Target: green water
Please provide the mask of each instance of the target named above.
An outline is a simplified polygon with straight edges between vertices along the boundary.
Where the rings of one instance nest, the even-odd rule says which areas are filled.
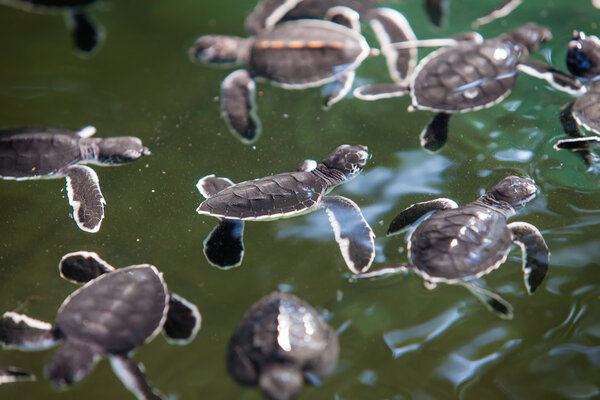
[[[226,375],[224,358],[228,339],[239,319],[252,303],[278,287],[287,289],[325,311],[333,327],[351,323],[340,336],[341,354],[337,369],[317,387],[305,386],[301,399],[576,399],[600,397],[600,205],[600,178],[586,172],[579,157],[551,149],[556,140],[564,136],[557,116],[560,107],[572,99],[529,76],[520,77],[511,95],[501,104],[486,110],[455,116],[451,121],[449,143],[436,155],[420,149],[418,135],[432,115],[426,112],[407,113],[408,98],[366,103],[348,97],[324,113],[321,90],[287,91],[259,83],[258,107],[265,131],[254,146],[243,145],[230,134],[219,117],[218,86],[230,70],[191,64],[185,53],[197,36],[209,33],[244,35],[243,19],[255,4],[251,1],[107,1],[89,8],[92,16],[105,27],[106,42],[92,58],[75,54],[62,18],[0,8],[0,126],[40,125],[73,128],[94,124],[98,137],[129,134],[141,137],[154,154],[135,163],[113,168],[96,168],[107,204],[106,215],[99,234],[81,232],[70,216],[63,180],[18,182],[0,181],[0,311],[14,310],[49,322],[74,286],[58,277],[57,264],[64,253],[80,250],[94,251],[117,267],[149,262],[163,271],[170,289],[199,305],[204,323],[195,341],[186,347],[170,346],[161,336],[138,350],[133,358],[144,363],[150,382],[162,392],[180,399],[261,399],[258,390],[240,388]],[[246,225],[244,263],[237,269],[222,272],[209,265],[202,254],[202,242],[217,220],[194,213],[201,199],[194,186],[199,177],[212,173],[238,181],[288,171],[305,158],[320,159],[341,143],[368,145],[372,156],[362,175],[333,191],[357,201],[376,234],[377,255],[373,269],[406,260],[403,237],[385,237],[388,222],[407,205],[443,196],[467,204],[510,172],[533,176],[541,194],[514,218],[537,225],[552,252],[549,276],[533,296],[526,295],[516,246],[503,268],[484,278],[489,288],[499,293],[516,308],[514,320],[504,322],[491,313],[463,288],[444,285],[429,292],[415,274],[376,281],[351,283],[323,210],[298,218]],[[554,37],[535,57],[549,57],[557,67],[564,68],[564,53],[573,28],[597,35],[600,13],[586,0],[527,0],[508,18],[480,28],[483,37],[491,37],[531,20],[551,27]],[[83,381],[64,393],[52,390],[42,371],[54,351],[41,352],[0,351],[0,366],[14,365],[36,373],[38,381],[0,386],[1,399],[133,399],[104,361]],[[494,1],[452,1],[448,26],[435,30],[424,15],[420,0],[386,3],[405,13],[419,39],[462,33]],[[357,84],[374,82],[386,75],[383,58],[368,59],[357,72]],[[365,34],[374,46],[374,36],[365,24]]]

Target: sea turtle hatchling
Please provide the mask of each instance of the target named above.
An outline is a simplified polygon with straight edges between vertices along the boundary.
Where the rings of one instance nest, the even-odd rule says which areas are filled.
[[[370,55],[378,52],[371,49],[365,39],[360,33],[359,17],[357,12],[346,7],[336,7],[328,15],[329,19],[344,21],[348,26],[326,20],[308,19],[289,21],[276,25],[272,29],[260,31],[254,36],[247,38],[217,35],[207,35],[200,37],[190,49],[189,54],[192,59],[208,63],[225,64],[246,64],[248,68],[235,70],[224,79],[221,86],[221,110],[227,124],[234,135],[247,144],[257,139],[261,129],[261,124],[256,112],[254,79],[264,79],[277,86],[287,89],[302,89],[321,86],[328,83],[333,83],[330,94],[325,104],[329,107],[344,97],[351,87],[355,74],[355,69]],[[388,28],[393,32],[404,30],[404,25],[396,29]]]
[[[340,196],[327,195],[333,188],[353,178],[361,172],[368,159],[368,149],[364,146],[342,145],[333,150],[319,165],[313,160],[306,160],[294,171],[234,184],[229,179],[208,175],[200,179],[197,184],[198,191],[206,198],[197,209],[198,213],[219,218],[221,221],[204,242],[204,251],[209,263],[225,269],[237,266],[241,263],[244,249],[242,239],[243,235],[244,221],[263,221],[297,216],[325,208],[343,257],[349,269],[354,273],[364,272],[369,268],[375,255],[374,234],[357,205],[350,199]]]
[[[90,138],[96,131],[95,127],[89,126],[77,131],[44,127],[25,127],[0,130],[0,178],[7,180],[24,180],[44,178],[58,178],[65,177],[69,204],[73,207],[73,216],[79,228],[87,232],[97,232],[104,217],[105,200],[101,192],[97,175],[93,169],[82,164],[114,165],[133,161],[150,154],[139,138],[129,136],[102,138]]]
[[[116,270],[94,252],[80,251],[65,255],[59,265],[60,275],[67,280],[85,284],[65,299],[58,311],[54,325],[15,312],[6,312],[0,319],[0,342],[6,349],[15,348],[23,350],[42,350],[62,342],[61,346],[55,353],[46,367],[46,374],[55,387],[64,387],[82,379],[91,371],[102,356],[108,356],[115,373],[129,390],[139,399],[160,399],[161,395],[148,384],[140,366],[130,358],[136,348],[150,341],[162,331],[169,342],[177,344],[186,344],[194,338],[200,326],[200,315],[196,306],[168,290],[162,275],[153,265],[147,264],[134,265]]]
[[[476,33],[461,35],[455,39],[437,40],[429,40],[391,44],[395,48],[426,45],[426,46],[450,45],[431,53],[419,62],[407,85],[376,84],[359,87],[354,92],[354,96],[366,100],[373,100],[400,96],[410,93],[413,105],[408,109],[430,110],[438,113],[421,133],[421,145],[431,151],[439,150],[447,140],[449,119],[452,114],[473,111],[490,107],[502,101],[510,92],[516,81],[519,71],[544,79],[554,87],[560,90],[570,92],[581,92],[582,88],[581,84],[547,64],[536,60],[522,60],[523,57],[537,50],[543,42],[551,38],[551,31],[547,28],[530,22],[495,38],[484,40]]]
[[[514,222],[507,224],[507,219],[528,202],[534,198],[537,190],[534,181],[529,178],[510,176],[505,178],[477,200],[459,208],[453,200],[443,198],[415,204],[400,213],[390,224],[388,234],[396,234],[413,224],[417,225],[409,231],[407,239],[408,258],[410,262],[387,268],[354,276],[358,278],[371,278],[409,270],[413,270],[422,276],[428,289],[434,288],[438,283],[459,284],[467,288],[490,309],[504,318],[513,318],[512,306],[496,294],[477,285],[473,280],[487,274],[496,269],[506,260],[512,243],[519,244],[523,253],[523,268],[525,285],[529,294],[533,293],[542,282],[547,272],[549,259],[549,252],[541,233],[534,226],[524,222]]]
[[[259,386],[268,399],[275,400],[290,400],[300,392],[308,374],[316,378],[322,378],[334,369],[338,361],[339,345],[335,331],[321,319],[316,310],[306,302],[291,294],[282,292],[273,292],[256,303],[248,310],[236,328],[230,340],[227,355],[227,369],[231,377],[239,384],[247,386]]]
[[[102,30],[97,27],[92,21],[86,13],[85,8],[97,0],[0,0],[0,4],[4,4],[28,11],[40,13],[46,13],[65,14],[68,26],[72,31],[73,41],[77,49],[85,53],[93,51],[102,40],[103,36]]]

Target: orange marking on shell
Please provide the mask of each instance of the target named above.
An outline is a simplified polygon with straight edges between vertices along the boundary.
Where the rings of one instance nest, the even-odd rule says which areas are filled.
[[[270,46],[269,47],[276,49],[281,49],[286,47],[286,43],[282,41],[272,41],[274,42],[270,42]]]
[[[302,41],[291,41],[287,43],[287,46],[292,49],[298,49],[303,48],[306,46],[306,42]]]
[[[309,48],[314,48],[312,49],[320,48],[324,48],[326,44],[322,41],[310,41],[305,45]]]
[[[264,49],[269,48],[270,44],[270,42],[266,41],[261,41],[256,44],[256,47],[260,49]]]

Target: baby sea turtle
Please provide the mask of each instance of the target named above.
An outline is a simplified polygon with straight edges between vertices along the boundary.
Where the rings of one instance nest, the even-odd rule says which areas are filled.
[[[136,160],[143,156],[149,155],[150,151],[144,146],[139,138],[127,136],[103,138],[90,138],[96,131],[95,127],[89,126],[77,131],[44,127],[25,127],[0,130],[0,178],[8,180],[23,180],[43,178],[58,178],[65,177],[69,204],[74,208],[73,216],[79,228],[87,232],[97,232],[104,217],[104,198],[101,192],[97,175],[93,169],[82,164],[114,165]]]
[[[409,232],[407,243],[409,263],[358,275],[357,278],[368,278],[400,272],[410,269],[422,276],[428,289],[434,288],[438,283],[459,284],[467,288],[490,309],[504,318],[512,318],[512,306],[496,294],[480,287],[473,280],[487,274],[496,269],[506,260],[512,243],[519,244],[523,253],[523,266],[525,283],[528,293],[533,293],[544,279],[548,268],[549,252],[541,233],[534,226],[524,222],[514,222],[507,224],[507,219],[528,202],[534,198],[537,190],[534,181],[529,178],[508,176],[481,197],[473,202],[460,207],[452,200],[444,198],[414,204],[396,216],[389,226],[388,234],[396,234],[412,224],[418,225]]]
[[[26,315],[6,311],[0,320],[0,343],[6,348],[15,348],[23,350],[42,350],[62,342],[61,346],[55,353],[46,368],[46,373],[54,386],[61,387],[75,383],[85,377],[93,368],[102,356],[108,356],[115,373],[129,390],[139,399],[161,399],[160,394],[153,389],[146,380],[141,367],[129,357],[138,346],[151,341],[161,330],[169,342],[177,344],[186,344],[194,338],[200,326],[200,315],[196,306],[168,290],[161,273],[153,265],[147,264],[134,265],[116,270],[94,252],[80,251],[65,255],[59,265],[60,276],[73,282],[86,284],[66,298],[58,311],[54,327],[49,323],[34,319]]]
[[[83,52],[88,53],[94,50],[102,39],[103,34],[86,13],[85,8],[97,0],[0,0],[0,3],[22,9],[26,11],[41,13],[58,13],[65,14],[68,26],[72,31],[73,41],[77,49]]]
[[[243,256],[243,245],[242,241],[244,221],[264,221],[297,216],[325,208],[343,257],[349,269],[354,273],[365,272],[370,266],[375,254],[373,232],[356,204],[350,199],[340,196],[331,196],[327,195],[333,188],[353,178],[361,172],[368,159],[367,147],[360,145],[356,146],[342,145],[333,150],[319,165],[313,160],[307,160],[294,171],[234,184],[229,179],[207,175],[198,181],[197,188],[206,199],[197,209],[197,213],[213,216],[222,220],[219,224],[209,235],[204,243],[205,255],[210,263],[221,268],[230,268],[240,264]]]
[[[238,69],[225,78],[221,86],[221,109],[227,124],[233,134],[246,143],[256,140],[261,130],[261,125],[256,112],[254,79],[264,79],[277,86],[287,89],[303,89],[333,83],[332,92],[326,102],[327,108],[340,100],[350,90],[355,74],[355,70],[372,51],[360,32],[358,23],[348,22],[355,28],[351,28],[330,21],[306,19],[286,22],[277,25],[270,30],[261,31],[255,36],[244,38],[230,36],[208,35],[200,37],[188,52],[193,59],[209,63],[245,63],[248,69]],[[346,7],[336,7],[335,13],[329,16],[333,19],[338,15],[343,15],[345,21],[358,21],[358,13]]]
[[[584,32],[574,31],[572,39],[569,43],[566,59],[568,69],[573,74],[583,83],[585,93],[561,109],[561,120],[564,130],[572,138],[560,140],[554,146],[557,150],[564,149],[575,151],[582,155],[590,168],[594,167],[594,156],[588,149],[600,146],[600,136],[586,137],[580,132],[578,125],[595,134],[600,135],[600,39],[593,35],[587,36]]]
[[[273,292],[253,305],[238,325],[229,342],[227,357],[227,369],[231,377],[239,384],[249,386],[259,386],[267,398],[274,400],[288,400],[296,397],[305,382],[305,373],[321,378],[333,370],[338,361],[339,347],[336,332],[322,320],[315,309],[306,302],[291,294],[282,292]]]
[[[8,367],[6,368],[0,368],[0,385],[8,383],[20,382],[25,381],[35,381],[35,376],[29,372],[18,368],[12,367]]]
[[[510,92],[516,81],[519,71],[544,79],[558,89],[565,91],[576,91],[581,89],[581,85],[576,83],[574,88],[564,86],[565,74],[544,63],[537,61],[525,61],[520,59],[538,49],[541,44],[552,37],[549,29],[532,23],[528,23],[496,38],[483,40],[479,34],[460,35],[456,40],[446,40],[451,46],[433,52],[420,61],[408,85],[369,85],[357,88],[354,92],[355,97],[368,100],[400,96],[410,92],[413,106],[408,109],[434,110],[437,114],[421,133],[421,145],[432,151],[440,149],[446,142],[448,131],[448,124],[451,114],[472,111],[490,107],[503,100]],[[397,47],[421,45],[418,41],[412,44],[408,42],[392,46]],[[442,41],[423,41],[425,45],[439,45]]]

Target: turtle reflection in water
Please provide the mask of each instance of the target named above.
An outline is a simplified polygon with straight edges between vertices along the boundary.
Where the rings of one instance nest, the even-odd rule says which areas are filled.
[[[409,263],[358,275],[357,278],[370,278],[409,270],[413,270],[423,277],[427,288],[432,290],[437,283],[460,284],[467,288],[491,310],[497,313],[503,318],[513,318],[512,306],[496,294],[480,287],[473,280],[491,272],[497,268],[506,260],[512,243],[519,244],[523,253],[523,268],[525,285],[529,294],[533,293],[543,281],[548,269],[549,251],[540,232],[532,225],[522,222],[513,222],[507,225],[507,219],[528,202],[534,198],[537,189],[533,181],[529,178],[510,176],[504,179],[476,201],[460,207],[453,200],[442,198],[412,205],[394,218],[389,227],[388,234],[396,234],[412,224],[419,224],[410,231],[407,241]]]
[[[55,353],[46,368],[46,374],[55,387],[64,387],[82,379],[91,371],[102,356],[108,356],[114,371],[128,389],[139,399],[161,399],[160,394],[149,385],[140,366],[129,357],[137,347],[150,341],[162,331],[170,343],[186,344],[194,338],[200,326],[200,315],[196,306],[168,290],[161,273],[151,264],[134,265],[116,270],[93,252],[80,251],[64,255],[58,268],[62,277],[73,282],[86,284],[66,298],[58,311],[54,327],[49,323],[37,320],[25,315],[7,311],[0,319],[0,343],[6,348],[15,348],[23,350],[44,350],[62,341],[62,345]]]
[[[272,400],[289,400],[297,396],[306,380],[305,376],[309,374],[317,378],[321,378],[333,370],[338,361],[339,347],[337,336],[333,329],[324,322],[313,307],[292,294],[280,292],[273,292],[253,305],[238,325],[229,342],[227,357],[227,369],[231,377],[240,385],[258,385],[266,396]]]
[[[93,51],[101,41],[103,37],[101,30],[99,30],[86,13],[85,8],[97,0],[0,0],[0,4],[4,4],[25,10],[40,13],[57,13],[65,14],[67,20],[67,24],[72,31],[73,41],[77,49],[85,53],[89,53]]]
[[[548,28],[532,23],[528,23],[496,38],[484,40],[476,33],[461,35],[456,39],[409,42],[389,45],[397,48],[409,46],[450,44],[450,47],[438,49],[420,61],[407,85],[376,84],[359,87],[354,92],[355,97],[365,100],[374,100],[402,96],[410,92],[413,101],[410,110],[417,109],[435,111],[437,114],[421,133],[421,145],[432,152],[438,150],[446,143],[448,132],[448,124],[451,114],[478,110],[490,107],[502,101],[510,92],[516,81],[519,71],[544,79],[557,89],[569,92],[579,92],[583,89],[581,84],[547,64],[536,60],[525,61],[521,58],[538,49],[542,43],[551,38],[551,34]]]
[[[104,198],[101,192],[97,175],[93,169],[82,164],[114,165],[133,161],[150,154],[139,138],[128,136],[104,138],[90,138],[96,131],[95,127],[89,126],[77,131],[43,127],[29,127],[0,130],[0,178],[8,180],[24,180],[44,178],[60,178],[65,177],[69,203],[74,208],[73,216],[79,228],[87,232],[97,232],[104,217]]]
[[[598,136],[584,137],[578,128],[580,126],[595,134],[600,135],[600,39],[593,35],[587,36],[584,32],[574,31],[573,38],[569,43],[566,59],[567,69],[584,84],[585,94],[563,107],[561,111],[561,120],[564,130],[573,138],[560,140],[555,145],[556,150],[565,149],[575,151],[582,155],[591,170],[595,167],[595,158],[589,149],[600,146],[600,137]]]
[[[335,149],[319,165],[313,160],[306,160],[294,171],[234,184],[229,179],[217,177],[211,174],[200,179],[197,184],[197,188],[206,199],[197,209],[197,213],[218,217],[221,221],[204,242],[204,252],[210,263],[221,268],[231,268],[240,264],[243,256],[243,221],[261,221],[292,217],[325,208],[342,254],[349,269],[354,273],[364,272],[369,268],[375,254],[373,233],[357,205],[350,199],[340,196],[331,196],[327,195],[334,187],[353,178],[361,172],[368,159],[367,147],[343,145]]]

